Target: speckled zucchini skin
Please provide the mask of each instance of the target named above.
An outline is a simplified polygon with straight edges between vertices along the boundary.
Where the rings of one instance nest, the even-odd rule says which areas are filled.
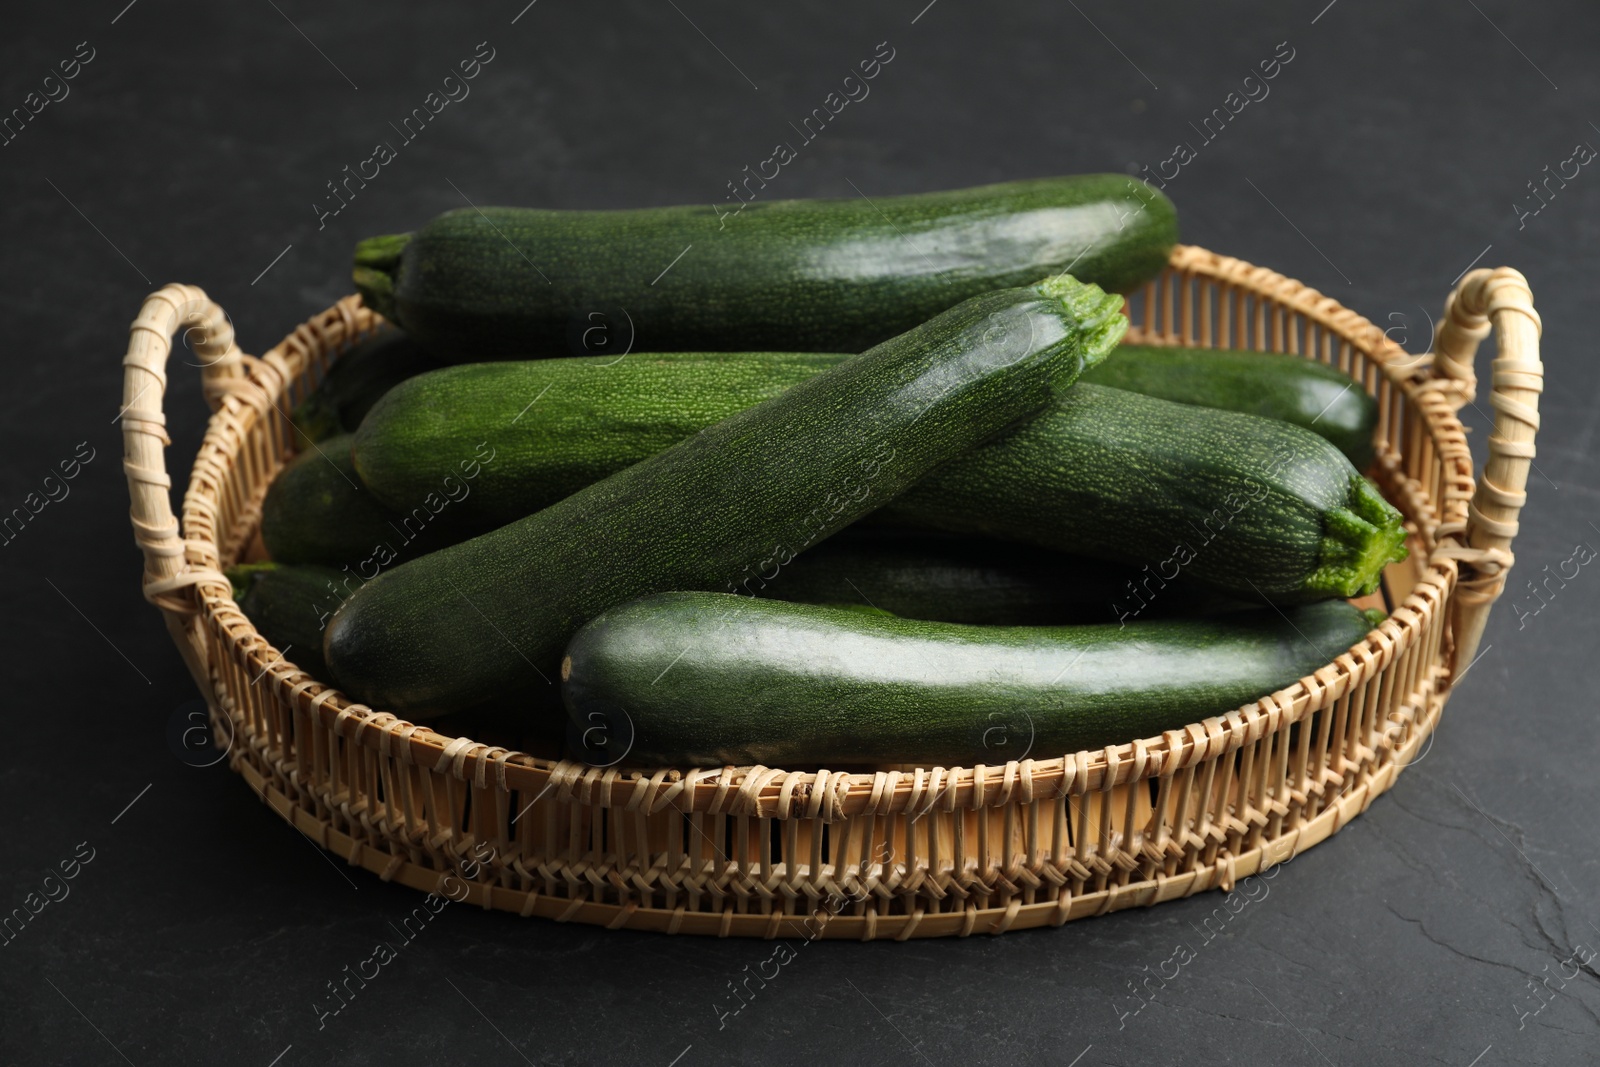
[[[1042,759],[1154,735],[1237,707],[1282,688],[1334,659],[1366,634],[1376,621],[1345,602],[1327,601],[1288,610],[1254,609],[1220,617],[1072,627],[981,627],[907,620],[880,613],[733,597],[725,593],[664,593],[608,609],[575,634],[561,668],[573,755],[597,764],[805,767],[904,762],[948,765],[999,764],[1028,757]]]
[[[1356,593],[1373,585],[1383,564],[1398,554],[1399,518],[1322,439],[1284,423],[1138,397],[1082,382],[1031,426],[961,460],[879,517],[917,527],[982,533],[1154,567],[1140,582],[1161,587],[1176,571],[1244,598],[1286,601]],[[468,365],[427,374],[396,386],[373,410],[354,439],[352,473],[342,439],[321,446],[334,463],[313,452],[296,459],[268,493],[263,534],[276,559],[358,566],[382,544],[404,559],[522,518],[850,357],[834,354],[711,354],[647,355],[617,363],[597,358]],[[424,524],[378,506],[391,501],[409,513],[487,441],[494,454],[462,496]],[[1237,390],[1212,390],[1216,401],[1259,394],[1296,397],[1304,362],[1271,356],[1278,363],[1249,368]],[[1132,355],[1136,367],[1152,356],[1119,350],[1106,363]],[[1336,403],[1328,410],[1347,425],[1358,424]],[[1308,407],[1274,400],[1272,410]],[[426,525],[426,535],[413,545],[409,535]],[[1255,501],[1234,517],[1240,498]]]
[[[1405,557],[1403,519],[1328,441],[1295,425],[1256,416],[1180,404],[1104,386],[1081,383],[1061,395],[1047,412],[934,473],[884,508],[878,517],[898,524],[1003,537],[1046,547],[1151,566],[1160,580],[1183,576],[1247,598],[1287,602],[1365,594],[1376,588],[1385,564]]]
[[[376,403],[355,435],[351,454],[362,483],[391,508],[405,508],[455,470],[458,458],[471,455],[485,441],[495,455],[445,521],[500,525],[533,513],[627,466],[654,455],[730,415],[773,397],[849,357],[828,353],[670,353],[493,363],[468,364],[435,371],[399,384]]]
[[[1340,449],[1358,470],[1365,471],[1373,460],[1373,435],[1377,420],[1377,401],[1340,369],[1292,355],[1240,350],[1131,345],[1122,345],[1103,363],[1084,375],[1084,382],[1114,387],[1177,402],[1207,406],[1287,421],[1318,434]]]
[[[516,520],[624,467],[656,453],[743,408],[763,401],[850,356],[837,353],[729,353],[636,353],[625,358],[593,357],[471,364],[433,371],[395,385],[374,405],[355,436],[351,454],[362,484],[391,508],[405,508],[455,470],[457,460],[488,440],[497,457],[473,484],[472,494],[440,519],[445,525],[476,521],[481,529]],[[1083,379],[1181,402],[1242,411],[1301,424],[1336,443],[1363,468],[1370,455],[1376,404],[1340,371],[1296,358],[1270,354],[1122,345]]]
[[[515,523],[381,573],[347,600],[328,628],[324,654],[340,687],[368,703],[408,715],[413,709],[449,711],[554,680],[562,649],[574,630],[611,604],[670,589],[734,588],[744,574],[778,565],[896,495],[934,468],[1047,405],[1086,366],[1102,359],[1126,329],[1119,299],[1064,275],[1028,289],[997,290],[974,298],[901,335]]]
[[[357,245],[354,278],[367,304],[429,346],[463,359],[576,354],[570,338],[592,312],[604,314],[619,333],[628,321],[635,349],[660,351],[793,349],[860,352],[982,292],[1030,284],[1066,270],[1107,290],[1126,291],[1154,275],[1165,263],[1178,234],[1172,202],[1152,187],[1121,174],[1038,179],[909,196],[753,202],[727,221],[712,207],[684,206],[620,211],[558,211],[512,208],[463,208],[439,216],[411,234],[372,238]]]

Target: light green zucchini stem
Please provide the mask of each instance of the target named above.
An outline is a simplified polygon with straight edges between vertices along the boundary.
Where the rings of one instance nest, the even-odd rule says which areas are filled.
[[[1080,332],[1080,373],[1102,362],[1122,339],[1129,325],[1123,310],[1124,300],[1120,295],[1106,293],[1099,286],[1081,281],[1063,272],[1032,287],[1041,296],[1059,301],[1068,316],[1075,320]]]
[[[1320,550],[1319,567],[1306,584],[1307,591],[1330,597],[1349,597],[1367,595],[1377,589],[1387,564],[1407,559],[1406,534],[1402,515],[1361,475],[1352,473],[1346,505],[1328,511]]]

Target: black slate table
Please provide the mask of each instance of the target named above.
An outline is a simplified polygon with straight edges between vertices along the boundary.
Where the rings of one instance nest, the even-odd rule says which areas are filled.
[[[621,5],[526,1],[320,5],[301,0],[95,0],[8,11],[0,51],[0,206],[4,252],[0,512],[10,512],[66,462],[77,475],[0,547],[4,612],[3,909],[18,907],[64,864],[76,875],[0,951],[0,1062],[22,1064],[817,1064],[1585,1064],[1599,1056],[1600,850],[1595,681],[1600,578],[1591,566],[1539,601],[1524,582],[1600,540],[1600,370],[1592,356],[1600,172],[1546,183],[1582,145],[1600,144],[1599,12],[1578,0],[1521,6],[1504,0],[1116,5],[1099,0],[1006,7],[950,0],[799,6],[657,0]],[[1366,814],[1286,869],[1212,937],[1216,893],[1049,930],[959,941],[810,945],[735,1015],[729,986],[771,954],[762,942],[666,938],[449,908],[335,1014],[327,992],[419,897],[341,866],[270,812],[224,765],[197,769],[175,757],[169,733],[196,693],[156,614],[140,597],[116,417],[127,328],[144,294],[169,280],[200,284],[231,313],[246,351],[258,352],[349,290],[348,251],[359,236],[405,229],[466,199],[580,209],[688,202],[732,206],[728,191],[856,68],[883,48],[894,58],[769,184],[766,196],[888,195],[1047,174],[1110,170],[1163,175],[1189,241],[1276,268],[1337,297],[1421,352],[1452,281],[1472,265],[1514,265],[1528,274],[1545,323],[1544,423],[1511,585],[1431,747]],[[167,404],[180,487],[204,425],[196,372],[176,359]],[[478,75],[424,126],[402,124],[462,61],[478,60]],[[394,149],[374,178],[331,191],[383,141]],[[1205,121],[1233,92],[1249,98],[1226,123]],[[1479,452],[1486,420],[1467,408]],[[1272,80],[1244,80],[1276,58]]]

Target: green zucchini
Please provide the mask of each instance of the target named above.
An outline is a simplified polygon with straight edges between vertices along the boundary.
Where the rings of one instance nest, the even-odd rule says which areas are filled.
[[[1082,370],[1104,358],[1127,327],[1119,299],[1064,275],[1028,289],[997,290],[969,300],[925,323],[522,520],[391,569],[361,587],[334,616],[325,639],[325,656],[339,685],[363,701],[407,715],[416,709],[450,711],[552,680],[565,644],[576,628],[613,603],[673,588],[734,588],[743,574],[785,561],[902,491],[933,468],[1043,407]]]
[[[454,470],[457,458],[490,441],[497,457],[475,482],[471,496],[441,518],[441,524],[486,529],[518,519],[624,467],[656,453],[743,408],[758,403],[850,357],[839,353],[659,353],[628,356],[469,364],[426,373],[394,386],[375,404],[355,435],[352,453],[360,484],[392,508],[411,509],[420,495]],[[1336,369],[1282,355],[1123,345],[1083,379],[1185,402],[1243,411],[1307,425],[1351,453],[1364,440],[1368,459],[1376,404],[1361,389],[1340,390],[1353,382]],[[319,521],[307,534],[312,539],[329,526]]]
[[[1339,368],[1292,355],[1240,350],[1132,345],[1122,345],[1110,358],[1083,376],[1085,382],[1118,388],[1168,400],[1231,410],[1291,422],[1324,437],[1345,453],[1358,470],[1366,470],[1373,458],[1373,435],[1377,420],[1377,401]]]
[[[691,592],[663,593],[607,609],[577,632],[560,667],[572,755],[596,764],[801,766],[881,763],[968,764],[1051,757],[1152,736],[1238,707],[1285,687],[1332,660],[1362,638],[1382,615],[1368,616],[1343,601],[1328,601],[1279,610],[1258,608],[1220,617],[1072,627],[981,627],[900,619],[885,614]]]
[[[858,525],[802,552],[771,581],[746,573],[739,588],[744,594],[807,603],[869,606],[908,618],[976,624],[1037,625],[1107,621],[1136,606],[1142,577],[1133,567],[1021,545],[921,531],[901,531]],[[275,563],[258,564],[262,574],[253,586],[255,598],[270,597],[275,603],[305,584],[287,579],[313,577],[319,595],[311,600],[330,614],[347,593],[330,600],[323,585],[352,590],[363,582],[361,568]],[[1180,581],[1151,602],[1151,615],[1227,610],[1238,603]]]
[[[1039,625],[1112,621],[1135,605],[1142,575],[1132,567],[1015,544],[917,531],[900,531],[860,524],[803,552],[771,579],[750,573],[740,585],[740,593],[789,601],[840,606],[864,605],[912,619],[995,625]],[[1150,601],[1150,616],[1225,610],[1239,604],[1188,583],[1174,582],[1162,597]]]
[[[481,524],[461,514],[473,491],[469,480],[447,473],[414,482],[405,508],[388,508],[362,485],[351,458],[351,437],[344,434],[315,443],[287,464],[270,485],[262,503],[262,540],[272,560],[283,563],[317,563],[345,569],[360,579],[372,578],[381,568],[482,532],[497,524]]]
[[[711,207],[682,206],[623,211],[560,211],[488,207],[451,210],[410,234],[370,238],[356,246],[354,278],[366,304],[435,350],[468,359],[594,353],[582,337],[596,328],[607,332],[610,351],[642,338],[656,351],[778,349],[860,352],[982,292],[1025,285],[1066,270],[1107,290],[1128,291],[1161,270],[1177,237],[1172,202],[1152,187],[1121,174],[1036,179],[919,195],[824,200],[756,200],[731,219]]]
[[[227,570],[236,602],[258,631],[290,662],[318,679],[326,681],[330,676],[322,655],[323,632],[334,611],[362,583],[345,572],[318,565],[268,562],[238,565]],[[557,757],[565,731],[559,726],[559,694],[549,694],[544,705],[530,710],[526,700],[493,702],[452,716],[424,716],[435,730]]]
[[[885,512],[883,518],[916,527],[988,534],[1146,566],[1141,595],[1118,610],[1138,614],[1179,572],[1235,595],[1284,601],[1370,592],[1387,561],[1405,557],[1400,517],[1327,441],[1288,423],[1144,397],[1081,382],[1057,398],[1047,416],[957,462]],[[449,474],[456,457],[492,437],[496,461],[484,467],[471,493],[435,524],[441,537],[458,537],[515,520],[698,431],[712,418],[741,408],[815,372],[812,364],[848,359],[828,354],[759,357],[669,353],[611,367],[585,359],[462,366],[416,378],[393,389],[368,415],[352,446],[360,481],[382,500],[411,500]],[[1280,371],[1261,370],[1255,381],[1264,392],[1299,375],[1302,362],[1276,356]],[[336,522],[307,519],[303,527],[310,541],[342,528]],[[353,485],[318,471],[330,492],[354,494]],[[1240,496],[1262,498],[1236,519]],[[507,434],[521,415],[527,430]]]
[[[238,605],[257,630],[288,660],[318,679],[330,677],[322,653],[324,630],[329,619],[354,587],[348,574],[332,568],[312,564],[288,565],[271,562],[233,566],[226,571]]]
[[[1404,519],[1330,442],[1304,429],[1278,420],[1173,402],[1083,382],[1062,394],[1048,412],[935,472],[879,512],[878,519],[904,525],[1005,538],[1144,566],[1154,594],[1179,575],[1246,598],[1283,603],[1369,594],[1378,586],[1384,565],[1406,557]]]
[[[299,445],[303,450],[309,442],[319,442],[339,434],[353,432],[372,405],[390,388],[409,377],[444,366],[443,362],[400,331],[385,327],[373,336],[359,343],[332,363],[321,380],[290,413]]]
[[[355,435],[351,455],[362,485],[393,508],[410,507],[422,486],[434,486],[481,443],[488,442],[495,456],[474,481],[471,493],[443,521],[491,528],[529,515],[625,467],[656,454],[732,414],[773,397],[849,357],[830,353],[672,353],[615,358],[591,357],[461,365],[425,374],[397,385],[376,403]]]

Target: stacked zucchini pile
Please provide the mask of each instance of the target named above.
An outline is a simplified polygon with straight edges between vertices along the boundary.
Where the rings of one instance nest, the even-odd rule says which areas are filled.
[[[295,662],[368,704],[477,733],[508,723],[523,743],[597,764],[833,766],[989,762],[1053,755],[1146,736],[1234,708],[1289,684],[1359,641],[1377,619],[1347,603],[1377,588],[1384,566],[1406,555],[1401,517],[1366,480],[1376,408],[1340,370],[1278,354],[1119,345],[1127,326],[1119,295],[1157,273],[1177,240],[1174,208],[1158,191],[1118,175],[1037,180],[886,200],[767,202],[719,231],[711,208],[585,213],[475,208],[440,216],[415,233],[361,242],[354,275],[365,301],[393,325],[343,357],[295,413],[304,448],[269,488],[261,532],[269,560],[235,568],[236,596],[257,627]],[[633,335],[624,352],[564,357],[598,315],[626,318]]]

